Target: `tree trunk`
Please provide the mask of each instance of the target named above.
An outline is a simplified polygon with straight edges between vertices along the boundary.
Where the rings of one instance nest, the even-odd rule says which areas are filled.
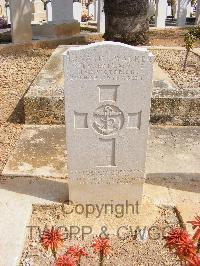
[[[104,0],[105,21],[105,34],[104,36],[106,40],[119,41],[125,43],[137,45],[142,44],[146,44],[148,40],[147,32],[149,28],[148,10],[149,6],[149,0]]]

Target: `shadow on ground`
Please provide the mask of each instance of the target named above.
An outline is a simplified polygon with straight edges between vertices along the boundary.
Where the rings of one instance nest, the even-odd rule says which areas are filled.
[[[149,173],[151,174],[147,174],[147,176],[146,183],[149,184],[161,186],[179,190],[192,192],[196,193],[200,193],[200,174],[196,173]]]
[[[2,189],[15,192],[15,193],[27,195],[42,199],[48,200],[51,201],[63,202],[68,201],[69,197],[69,190],[68,185],[65,180],[56,180],[39,177],[7,177],[5,178],[0,176],[0,189]]]

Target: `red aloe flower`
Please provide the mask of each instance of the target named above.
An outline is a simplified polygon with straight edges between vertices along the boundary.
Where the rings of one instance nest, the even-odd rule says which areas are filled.
[[[43,247],[47,250],[51,249],[51,250],[53,254],[55,258],[56,256],[56,252],[58,248],[63,242],[63,238],[61,232],[58,231],[60,230],[53,227],[50,229],[45,229],[41,237],[41,239],[40,241]]]
[[[198,240],[200,239],[200,216],[196,216],[195,218],[196,219],[192,221],[188,221],[188,223],[192,224],[192,225],[194,229],[197,228],[197,230],[194,235],[193,238],[193,239]]]
[[[68,255],[62,255],[64,256],[60,256],[56,261],[54,265],[55,266],[74,266],[76,265],[74,260],[73,259],[73,258]]]
[[[196,256],[191,257],[193,258],[188,259],[188,264],[186,265],[191,266],[200,266],[200,256],[196,255]]]
[[[103,255],[104,256],[108,256],[111,251],[111,246],[109,242],[109,239],[105,238],[98,237],[100,238],[95,239],[92,244],[93,249],[94,253],[102,253]]]
[[[100,238],[96,238],[93,242],[91,246],[92,248],[93,246],[93,252],[95,253],[99,253],[99,265],[102,266],[103,264],[103,260],[105,256],[108,256],[111,251],[111,246],[109,242],[109,239],[105,238],[98,237]]]
[[[82,256],[88,257],[89,255],[85,250],[85,248],[77,246],[72,246],[67,250],[66,254],[71,256],[74,257],[74,258],[76,261],[78,265],[80,265],[80,261]]]
[[[183,260],[185,261],[195,256],[197,251],[196,248],[196,247],[193,240],[189,239],[188,240],[179,244],[176,249],[176,254],[182,262]]]
[[[187,242],[190,238],[189,239],[189,235],[186,230],[185,230],[181,228],[174,228],[169,231],[167,236],[166,236],[163,238],[167,241],[166,242],[165,246],[169,248],[170,250],[176,248],[180,245]]]

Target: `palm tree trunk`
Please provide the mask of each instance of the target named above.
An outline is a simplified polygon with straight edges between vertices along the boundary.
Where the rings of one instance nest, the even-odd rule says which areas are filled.
[[[142,44],[146,44],[148,40],[147,32],[149,29],[149,21],[148,16],[149,0],[104,0],[105,21],[105,27],[106,27],[104,36],[106,40],[119,41],[125,43],[137,45]]]

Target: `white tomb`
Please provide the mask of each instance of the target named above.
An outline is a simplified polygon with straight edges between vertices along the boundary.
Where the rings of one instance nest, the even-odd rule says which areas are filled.
[[[70,185],[69,192],[71,200],[85,201],[86,199],[100,201],[101,197],[113,200],[119,196],[115,189],[120,193],[122,198],[132,198],[133,194],[141,198],[142,192],[142,186],[145,176],[145,165],[150,109],[152,82],[152,56],[145,48],[137,48],[120,43],[108,42],[102,42],[81,47],[71,48],[64,54],[65,84],[65,105],[69,183]],[[121,188],[125,188],[123,192],[119,192]],[[82,186],[87,183],[86,188]],[[94,188],[93,184],[98,184]],[[80,189],[85,191],[80,193]],[[135,184],[139,184],[140,188]]]

